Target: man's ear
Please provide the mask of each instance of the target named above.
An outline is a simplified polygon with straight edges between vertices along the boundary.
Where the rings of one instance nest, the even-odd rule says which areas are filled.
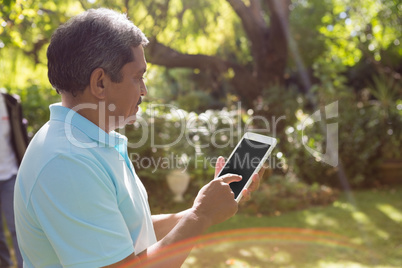
[[[105,97],[105,92],[109,77],[108,77],[103,69],[104,68],[97,68],[91,73],[90,80],[90,91],[92,95],[99,99],[104,99]]]

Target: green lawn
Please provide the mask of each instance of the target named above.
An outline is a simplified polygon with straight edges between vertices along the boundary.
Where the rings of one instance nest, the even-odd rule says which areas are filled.
[[[253,217],[239,214],[228,221],[216,226],[210,230],[209,234],[202,238],[187,260],[184,267],[310,267],[402,267],[402,187],[396,189],[356,191],[351,195],[343,194],[333,205],[326,207],[316,207],[301,211],[288,213],[274,217]]]
[[[402,187],[395,189],[358,191],[349,196],[343,194],[333,205],[325,207],[316,207],[301,211],[293,212],[273,217],[242,215],[240,207],[239,214],[227,221],[210,229],[210,233],[201,237],[182,268],[213,267],[275,267],[300,268],[315,267],[326,268],[345,267],[357,268],[368,267],[373,268],[402,267]],[[171,248],[167,257],[173,257],[189,244],[185,242]]]

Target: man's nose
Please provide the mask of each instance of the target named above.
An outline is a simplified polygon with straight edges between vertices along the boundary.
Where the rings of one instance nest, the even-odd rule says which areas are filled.
[[[148,92],[147,89],[147,88],[144,81],[143,80],[141,87],[141,96],[146,96]]]

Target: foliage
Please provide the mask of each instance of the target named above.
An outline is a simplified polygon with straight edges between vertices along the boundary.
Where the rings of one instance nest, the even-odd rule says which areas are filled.
[[[215,111],[209,110],[202,114],[189,113],[172,105],[154,104],[148,103],[134,125],[120,131],[129,137],[129,154],[137,173],[144,183],[149,193],[151,193],[150,201],[152,209],[157,212],[165,213],[173,208],[178,210],[189,206],[200,188],[213,178],[215,161],[219,155],[228,157],[244,132],[257,127],[260,122],[254,117],[239,110],[226,111],[228,110]],[[334,201],[337,195],[336,191],[318,184],[308,185],[297,179],[289,173],[285,176],[276,175],[263,182],[260,190],[253,194],[253,199],[243,211],[250,213],[274,214],[279,211],[299,210],[312,205],[325,205]],[[191,179],[189,188],[185,194],[185,204],[172,204],[172,195],[167,186],[166,177],[169,172],[176,169],[185,171],[190,174]],[[279,160],[272,156],[269,162],[276,173],[280,172],[281,165],[274,162]]]
[[[314,0],[310,1],[293,1],[289,8],[291,9],[290,18],[290,24],[291,36],[294,42],[297,44],[299,55],[292,55],[290,68],[297,72],[296,62],[294,60],[296,56],[300,56],[305,66],[311,66],[326,50],[325,36],[320,33],[317,29],[323,27],[324,23],[322,19],[325,15],[327,13],[331,12],[331,1]],[[297,51],[292,51],[292,53],[297,53]]]
[[[208,77],[195,70],[183,69],[167,69],[150,63],[147,72],[147,87],[151,89],[148,94],[147,99],[159,100],[163,100],[164,103],[169,103],[187,111],[192,111],[197,113],[201,113],[209,109],[222,108],[223,104],[218,99],[214,98],[213,93],[209,93],[198,89],[198,87],[208,87],[209,82]]]
[[[130,17],[147,35],[151,40],[155,39],[172,49],[181,53],[215,56],[243,66],[245,71],[251,70],[255,64],[250,47],[251,41],[245,32],[242,20],[227,1],[195,1],[183,0],[167,1],[163,0],[155,1],[144,0],[140,1],[108,1],[102,0],[92,1],[80,0],[58,1],[5,1],[0,12],[0,54],[5,61],[20,61],[24,58],[30,59],[34,64],[28,68],[9,68],[0,64],[0,73],[4,73],[0,86],[14,90],[15,81],[27,87],[31,78],[38,76],[37,66],[46,64],[45,50],[53,31],[70,17],[86,9],[100,7],[107,7],[128,13]],[[399,15],[401,5],[392,0],[380,1],[320,0],[293,0],[290,6],[290,47],[298,46],[298,50],[292,49],[286,77],[292,76],[300,67],[294,59],[299,57],[308,70],[317,60],[323,60],[330,66],[334,59],[350,66],[357,64],[362,59],[369,59],[375,62],[381,60],[392,68],[398,68],[402,53],[399,45],[400,41],[401,25]],[[176,79],[169,80],[169,75],[172,71],[168,69],[164,85],[158,84],[154,91],[160,91],[167,89],[181,88],[173,93],[186,95],[174,97],[183,108],[189,101],[198,100],[197,108],[201,110],[221,107],[226,104],[227,94],[240,95],[232,90],[238,83],[227,83],[237,73],[230,69],[221,76],[216,70],[201,70],[196,68],[188,71],[188,75],[173,75]],[[264,0],[259,12],[267,22],[271,18],[266,4]],[[158,68],[158,76],[163,77],[164,68]],[[258,1],[245,1],[249,8]],[[19,54],[18,58],[6,58],[10,54]],[[46,79],[41,79],[40,85],[48,86]],[[41,77],[45,77],[45,68],[40,68]],[[244,105],[249,94],[242,96]],[[165,97],[169,100],[169,94],[160,94]],[[269,88],[263,90],[270,92]]]
[[[354,187],[373,184],[375,180],[374,174],[379,160],[377,154],[380,144],[377,135],[371,135],[375,132],[378,132],[376,128],[376,113],[366,108],[359,108],[346,101],[340,101],[339,118],[339,159],[341,166],[333,167],[323,162],[320,153],[325,153],[326,143],[326,134],[319,125],[303,129],[291,128],[296,130],[289,134],[295,149],[288,153],[288,164],[300,178],[307,182],[324,184],[341,187],[341,182],[338,176],[339,169],[343,168],[349,183]],[[312,156],[306,149],[304,145],[315,150],[317,154]],[[305,123],[306,117],[301,116],[298,125]],[[302,140],[307,136],[309,140]]]
[[[253,43],[245,26],[245,18],[237,14],[230,1],[169,1],[162,0],[156,1],[107,1],[103,0],[91,1],[80,0],[58,1],[28,1],[6,1],[2,6],[0,24],[0,52],[2,56],[19,52],[22,58],[29,58],[34,64],[27,73],[16,69],[0,68],[0,72],[7,77],[23,76],[46,62],[44,53],[52,32],[70,17],[86,9],[103,6],[126,12],[130,17],[147,35],[152,41],[156,40],[174,51],[190,55],[206,55],[244,67],[238,71],[232,68],[226,69],[222,72],[211,68],[200,70],[200,66],[189,66],[189,75],[180,77],[179,83],[187,84],[183,99],[178,102],[183,105],[195,99],[199,100],[198,109],[218,108],[226,103],[228,93],[243,99],[244,104],[248,103],[247,97],[253,94],[254,84],[241,84],[241,80],[233,80],[237,75],[255,70],[259,59],[252,55]],[[393,0],[379,1],[374,0],[366,1],[335,0],[317,1],[293,0],[289,7],[291,11],[289,19],[290,27],[289,45],[292,50],[287,72],[285,76],[289,77],[301,67],[295,58],[299,57],[308,70],[318,59],[326,60],[329,65],[336,59],[349,66],[353,66],[362,59],[369,59],[374,62],[382,60],[390,67],[398,68],[402,52],[399,47],[401,27],[399,14],[401,6]],[[268,6],[268,1],[263,1],[258,12],[252,11],[268,26],[273,13]],[[255,10],[254,6],[258,1],[245,1],[245,7]],[[176,81],[168,82],[165,87],[174,89]],[[13,88],[10,82],[2,82],[2,87]],[[275,69],[259,77],[261,81]],[[203,83],[194,82],[194,79],[204,80]],[[249,89],[251,94],[241,94]],[[46,85],[47,81],[42,81],[40,85]],[[239,85],[243,89],[234,91]],[[208,95],[213,95],[212,102]],[[160,68],[159,74],[165,72]],[[247,85],[252,88],[246,89]]]
[[[43,63],[44,56],[41,52],[50,39],[51,34],[58,26],[66,21],[72,15],[77,14],[77,2],[72,0],[68,1],[62,1],[58,0],[52,1],[36,1],[28,0],[26,1],[17,1],[15,4],[2,6],[0,13],[0,17],[1,50],[7,50],[16,48],[24,52],[25,56],[31,58],[35,64]]]
[[[368,89],[371,94],[375,99],[371,101],[372,108],[377,112],[378,120],[377,128],[387,132],[382,134],[379,138],[381,145],[381,147],[379,151],[381,156],[385,159],[402,159],[401,145],[402,137],[402,82],[400,78],[396,79],[385,75],[373,77],[373,83]]]
[[[329,187],[315,183],[309,185],[288,174],[286,175],[273,175],[261,184],[261,188],[257,192],[253,193],[253,197],[242,211],[246,211],[251,215],[255,215],[259,213],[263,215],[275,215],[277,216],[290,211],[301,210],[315,206],[324,206],[332,204],[338,198],[338,191]]]
[[[60,98],[55,91],[50,88],[43,88],[34,84],[25,90],[22,90],[16,93],[25,101],[22,102],[23,110],[24,117],[28,120],[28,132],[31,137],[38,131],[43,124],[49,120],[50,115],[49,104],[59,102]],[[36,111],[33,113],[29,111]]]
[[[339,155],[347,176],[353,186],[370,185],[376,180],[372,175],[377,165],[386,158],[400,158],[401,126],[401,112],[400,81],[402,51],[400,43],[401,29],[401,3],[393,0],[308,0],[292,0],[290,6],[288,44],[290,51],[284,78],[286,83],[265,85],[260,95],[252,99],[252,103],[238,120],[242,129],[250,116],[268,119],[252,123],[257,128],[266,128],[269,121],[269,135],[274,135],[280,140],[277,150],[286,164],[284,171],[295,172],[299,178],[309,183],[338,185],[337,169],[323,163],[306,151],[304,144],[322,153],[326,146],[325,133],[320,125],[315,124],[304,129],[309,139],[304,143],[301,128],[307,116],[337,100],[339,104]],[[244,24],[244,17],[240,16],[228,1],[159,0],[155,1],[145,0],[137,1],[77,0],[59,1],[7,0],[0,3],[0,87],[21,95],[25,114],[29,121],[29,131],[33,134],[48,119],[47,105],[60,99],[47,81],[46,68],[46,49],[53,31],[72,16],[86,9],[103,6],[128,13],[133,22],[141,28],[153,42],[157,42],[179,54],[208,56],[230,65],[221,72],[215,63],[205,68],[191,66],[184,68],[168,68],[150,64],[147,73],[149,92],[148,100],[154,104],[170,103],[183,113],[186,120],[190,118],[219,117],[230,109],[214,111],[241,101],[245,108],[254,87],[247,79],[233,80],[239,73],[250,73],[255,80],[257,61],[252,51],[253,43]],[[177,142],[175,146],[157,148],[149,141],[139,148],[130,148],[130,153],[137,153],[142,157],[164,158],[171,153],[179,156],[186,155],[194,161],[196,155],[202,153],[201,157],[210,158],[230,154],[232,144],[218,150],[210,143],[212,134],[205,134],[199,125],[197,130],[185,139]],[[182,123],[170,115],[169,109],[158,106],[158,116],[152,118],[145,110],[142,117],[147,126],[130,126],[123,130],[131,142],[138,141],[145,128],[155,131],[154,140],[155,144],[167,144],[181,134],[175,125]],[[262,16],[265,27],[269,28],[273,14],[267,3],[272,1],[252,1],[242,1],[248,9],[258,2],[262,3],[255,17]],[[213,173],[213,167],[189,169],[195,182],[190,186],[195,188],[210,179]],[[138,172],[150,183],[159,183],[168,171],[163,169],[154,172],[144,169]],[[207,129],[216,131],[230,127],[219,118],[208,125]],[[193,144],[209,144],[204,149],[189,145],[189,141]],[[272,37],[272,31],[267,31],[262,35],[264,40]],[[258,79],[263,80],[272,72],[262,72]],[[225,133],[217,131],[215,138],[224,139]],[[387,78],[371,78],[384,72]],[[153,54],[148,46],[146,54]],[[207,123],[197,120],[200,125]],[[242,66],[239,71],[234,66]]]
[[[386,76],[374,78],[374,84],[367,84],[372,90],[366,89],[356,94],[346,85],[345,77],[340,76],[339,72],[335,72],[331,69],[322,68],[317,66],[316,77],[320,79],[320,86],[315,86],[319,106],[315,106],[316,111],[336,101],[338,106],[337,122],[330,121],[326,122],[322,117],[323,124],[335,123],[338,127],[338,149],[340,165],[336,167],[323,163],[322,154],[326,153],[325,149],[329,141],[325,127],[319,121],[309,126],[308,120],[312,120],[302,107],[296,113],[298,121],[293,125],[289,124],[286,130],[289,145],[286,149],[287,162],[290,167],[300,178],[310,183],[316,182],[341,187],[338,173],[343,170],[350,184],[356,187],[371,186],[377,183],[376,172],[380,164],[391,156],[395,158],[400,158],[400,148],[402,119],[400,102],[402,97],[400,87],[401,83],[400,79],[390,78]],[[306,146],[315,150],[316,154],[312,155],[306,150]]]
[[[232,150],[246,130],[247,116],[236,110],[230,111],[225,110],[217,111],[209,110],[199,114],[192,112],[190,113],[173,105],[149,103],[142,103],[143,110],[133,125],[119,131],[129,138],[128,151],[137,173],[152,196],[150,200],[151,206],[157,211],[173,207],[171,191],[167,188],[166,175],[173,170],[181,170],[190,174],[191,178],[190,186],[185,196],[187,206],[191,203],[199,189],[214,177],[214,167],[218,156],[221,155],[225,157],[229,156]]]
[[[361,0],[357,1],[343,0],[332,1],[332,8],[326,13],[322,19],[323,24],[319,29],[320,33],[326,37],[326,42],[329,48],[327,56],[329,59],[335,57],[342,60],[345,65],[354,65],[363,57],[372,57],[377,61],[381,61],[381,54],[390,47],[398,46],[401,30],[402,32],[400,14],[401,6],[394,1],[367,1]]]

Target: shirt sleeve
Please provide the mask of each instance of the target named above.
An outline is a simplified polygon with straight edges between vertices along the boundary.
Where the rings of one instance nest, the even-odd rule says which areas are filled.
[[[41,173],[31,194],[31,202],[32,208],[40,225],[55,251],[62,265],[68,267],[98,267],[112,264],[125,258],[134,252],[134,245],[126,224],[118,206],[115,187],[113,181],[105,170],[100,165],[82,156],[66,156],[60,155],[48,163]]]

